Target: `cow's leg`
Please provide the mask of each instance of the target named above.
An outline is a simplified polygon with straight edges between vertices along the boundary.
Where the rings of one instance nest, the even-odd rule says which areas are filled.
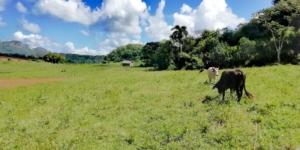
[[[226,100],[225,99],[225,91],[222,91],[222,101]]]
[[[242,92],[244,92],[240,89],[237,89],[237,101],[240,102],[242,96]]]

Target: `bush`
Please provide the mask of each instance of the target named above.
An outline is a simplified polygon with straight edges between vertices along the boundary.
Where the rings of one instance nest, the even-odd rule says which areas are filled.
[[[153,67],[154,60],[154,56],[158,49],[160,45],[160,43],[158,42],[151,42],[149,43],[148,43],[144,46],[143,46],[141,54],[141,58],[143,62],[143,65],[141,66],[148,67]]]
[[[43,57],[43,60],[47,62],[50,62],[54,64],[60,63],[64,63],[65,61],[65,59],[63,55],[56,53],[49,53]]]
[[[153,61],[153,65],[156,69],[160,70],[164,70],[169,68],[169,67],[172,63],[172,43],[169,41],[164,41],[166,42],[161,42],[157,51],[154,55]]]
[[[118,48],[114,50],[105,57],[106,62],[107,61],[120,62],[124,60],[128,60],[135,61],[140,60],[141,56],[142,47],[143,47],[142,45],[138,44],[127,44],[129,45],[118,47]]]

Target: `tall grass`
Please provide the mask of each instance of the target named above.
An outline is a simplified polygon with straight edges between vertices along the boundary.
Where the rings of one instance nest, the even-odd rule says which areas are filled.
[[[123,68],[115,65],[111,66],[93,65],[54,65],[43,63],[24,62],[20,63],[9,62],[0,64],[0,79],[11,78],[22,78],[61,77],[62,81],[6,89],[0,87],[0,147],[4,149],[290,149],[300,148],[300,67],[291,65],[256,68],[246,68],[242,69],[247,75],[246,88],[256,96],[253,100],[243,98],[239,104],[227,93],[226,102],[220,102],[219,97],[203,104],[205,98],[218,96],[217,91],[212,90],[212,86],[204,83],[207,79],[206,72],[200,73],[196,71],[163,71],[153,72],[138,68]]]

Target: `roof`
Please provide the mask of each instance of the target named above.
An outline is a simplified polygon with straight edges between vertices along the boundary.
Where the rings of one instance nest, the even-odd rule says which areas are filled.
[[[123,60],[122,63],[124,63],[129,64],[134,62],[127,60]]]

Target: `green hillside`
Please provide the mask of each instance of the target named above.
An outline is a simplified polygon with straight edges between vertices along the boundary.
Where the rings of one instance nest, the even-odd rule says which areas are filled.
[[[39,48],[31,48],[27,45],[21,42],[17,41],[7,41],[1,42],[0,40],[0,54],[4,54],[19,55],[28,57],[29,56],[39,58],[37,57],[42,57],[48,53],[50,52],[46,50],[46,49],[38,47]]]

